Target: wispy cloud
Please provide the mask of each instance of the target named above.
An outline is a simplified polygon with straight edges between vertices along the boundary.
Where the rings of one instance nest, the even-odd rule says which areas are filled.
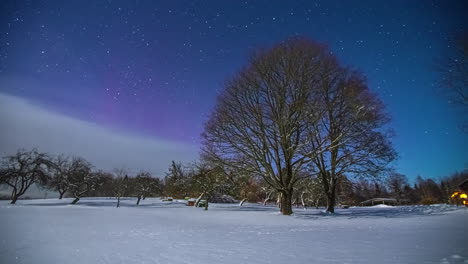
[[[48,152],[54,154],[63,153],[69,155],[79,155],[89,160],[98,168],[109,170],[116,168],[125,167],[134,172],[142,169],[151,171],[156,176],[162,176],[170,164],[171,160],[184,161],[190,161],[196,159],[198,150],[197,146],[189,145],[158,138],[151,138],[129,134],[123,131],[118,131],[57,113],[49,111],[44,107],[36,105],[22,98],[8,95],[0,94],[0,155],[4,156],[13,153],[19,148],[28,148],[36,147],[41,151]]]

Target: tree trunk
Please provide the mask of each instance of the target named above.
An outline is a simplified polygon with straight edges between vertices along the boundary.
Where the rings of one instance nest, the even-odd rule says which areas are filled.
[[[77,197],[70,203],[72,204],[76,204],[80,199],[81,198]]]
[[[138,206],[140,202],[141,198],[141,196],[138,196],[136,205]]]
[[[293,213],[292,210],[292,191],[282,191],[280,197],[281,197],[280,204],[281,205],[280,210],[283,215],[290,215]]]
[[[300,197],[302,206],[303,206],[303,209],[306,210],[306,205],[304,199],[304,194],[306,193],[302,192]]]
[[[248,198],[244,198],[239,204],[239,206],[243,206],[243,205],[247,199]]]
[[[65,192],[59,192],[59,199],[61,200],[63,197]]]
[[[324,188],[324,192],[326,197],[327,207],[326,212],[333,213],[334,213],[334,209],[336,202],[335,198],[336,199],[335,195],[337,183],[337,179],[333,173],[326,171],[322,173]]]
[[[263,206],[267,206],[266,205],[271,199],[272,193],[274,192],[269,192],[267,195],[267,196],[263,203]]]
[[[115,207],[119,208],[120,204],[120,197],[121,196],[117,197],[117,206]]]
[[[16,188],[13,188],[12,192],[10,196],[11,201],[12,200],[11,204],[14,204],[16,201],[18,197],[17,194],[18,193]],[[14,199],[14,203],[13,201]]]
[[[326,212],[333,213],[334,213],[334,209],[336,202],[335,192],[335,188],[333,187],[332,187],[327,194],[327,208]]]
[[[200,201],[203,197],[205,194],[205,192],[203,192],[197,199],[194,205],[194,207],[198,207],[198,205]]]

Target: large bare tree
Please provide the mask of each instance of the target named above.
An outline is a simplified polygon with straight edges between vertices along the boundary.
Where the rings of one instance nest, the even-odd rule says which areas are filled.
[[[259,52],[253,56],[248,66],[227,83],[224,92],[220,95],[214,112],[205,127],[203,152],[206,156],[235,169],[260,176],[279,193],[282,214],[292,214],[291,201],[295,185],[308,171],[321,179],[328,203],[328,212],[334,212],[337,184],[347,173],[359,176],[375,176],[385,168],[396,156],[390,142],[390,133],[384,129],[389,120],[382,103],[368,88],[364,79],[360,74],[342,67],[326,48],[312,41],[301,39],[294,39],[282,43],[271,49]]]
[[[385,111],[384,105],[375,94],[370,91],[364,79],[359,73],[338,67],[334,62],[325,66],[319,82],[318,96],[319,108],[324,109],[324,114],[320,118],[319,122],[310,123],[309,129],[312,140],[309,147],[313,149],[319,148],[323,150],[312,158],[315,169],[322,181],[324,192],[327,197],[327,211],[333,213],[336,201],[336,189],[340,181],[345,175],[362,177],[367,176],[376,177],[386,168],[388,164],[396,158],[396,154],[391,144],[392,133],[386,127],[390,119]],[[321,148],[324,144],[327,148]]]
[[[203,135],[204,145],[203,151],[204,155],[220,163],[224,166],[232,168],[240,173],[259,175],[281,195],[281,212],[286,215],[292,214],[291,201],[294,187],[300,178],[300,172],[304,167],[322,149],[320,145],[315,148],[304,148],[310,141],[310,135],[307,131],[308,124],[316,122],[321,114],[322,110],[315,107],[317,86],[322,69],[322,65],[333,59],[325,47],[312,41],[301,39],[294,39],[282,43],[270,49],[260,51],[253,55],[248,65],[226,84],[223,93],[219,96],[216,107],[205,127]]]
[[[48,177],[48,171],[50,164],[48,155],[37,151],[37,149],[30,150],[32,151],[19,150],[13,155],[4,157],[1,162],[0,173],[0,184],[5,184],[12,189],[11,198],[11,204],[15,204],[18,198],[26,193],[30,186],[34,184],[46,184]]]

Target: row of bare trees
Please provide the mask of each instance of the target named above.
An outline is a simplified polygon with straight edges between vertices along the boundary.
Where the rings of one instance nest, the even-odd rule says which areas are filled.
[[[197,204],[201,199],[205,199],[211,202],[224,202],[220,200],[223,195],[230,195],[238,197],[236,190],[238,192],[243,183],[236,181],[222,168],[218,166],[212,166],[207,162],[203,161],[184,164],[173,161],[164,179],[164,189],[163,193],[167,196],[178,198],[193,197],[197,197]],[[230,202],[234,201],[231,196]]]
[[[20,150],[13,155],[5,157],[1,161],[0,174],[1,184],[9,186],[11,190],[11,203],[15,203],[34,184],[48,190],[56,191],[61,199],[66,195],[73,198],[72,204],[77,203],[83,196],[98,197],[115,197],[119,208],[121,197],[135,197],[137,206],[144,198],[163,195],[181,199],[188,197],[198,197],[197,201],[205,199],[211,202],[232,202],[237,201],[262,202],[264,206],[270,203],[275,203],[282,207],[281,201],[283,193],[279,192],[261,177],[254,177],[245,174],[235,173],[224,167],[216,166],[206,161],[185,164],[172,162],[164,179],[154,178],[149,172],[141,172],[135,175],[129,175],[125,169],[118,169],[108,172],[97,170],[85,159],[77,157],[53,156],[33,150],[29,151]],[[395,198],[399,204],[422,204],[447,203],[451,194],[457,190],[459,184],[468,177],[468,172],[464,171],[438,180],[417,177],[415,183],[411,184],[406,176],[395,172],[389,173],[386,177],[350,179],[346,177],[341,178],[336,187],[335,194],[336,203],[340,205],[358,205],[365,200],[378,197]],[[317,175],[308,177],[301,176],[292,191],[291,200],[292,206],[313,207],[328,206],[328,199],[323,187],[323,177]]]
[[[41,188],[58,192],[60,200],[67,194],[74,198],[71,204],[76,204],[81,198],[88,195],[99,196],[110,196],[118,198],[117,207],[120,205],[120,198],[126,196],[133,196],[137,198],[137,206],[144,197],[160,194],[162,189],[160,180],[151,176],[149,172],[140,172],[134,177],[129,177],[125,169],[117,169],[112,172],[105,172],[101,170],[96,170],[90,162],[80,157],[70,157],[62,155],[54,156],[44,153],[39,152],[36,148],[30,151],[18,150],[15,154],[2,158],[0,166],[0,185],[7,185],[11,190],[11,203],[14,204],[31,186],[36,185]]]
[[[374,177],[386,169],[387,165],[397,157],[391,145],[391,131],[388,127],[389,118],[381,101],[368,88],[364,77],[359,73],[341,65],[326,47],[310,40],[300,39],[293,39],[281,43],[273,48],[260,51],[253,55],[247,66],[226,83],[224,91],[218,98],[216,107],[206,125],[203,135],[203,152],[204,158],[226,169],[236,173],[260,177],[279,194],[282,214],[288,215],[292,213],[294,191],[299,182],[306,178],[319,178],[327,203],[327,211],[333,212],[336,204],[336,190],[342,179],[353,176]]]
[[[164,179],[163,194],[169,196],[180,199],[187,197],[194,197],[205,198],[211,202],[226,202],[218,198],[224,195],[231,197],[241,205],[245,202],[263,203],[264,206],[273,203],[281,206],[281,194],[261,177],[253,177],[232,173],[221,167],[211,167],[206,163],[191,163],[185,164],[172,162]],[[468,177],[468,172],[465,171],[438,179],[424,178],[417,176],[413,184],[405,175],[395,172],[390,172],[378,177],[363,177],[354,179],[345,177],[341,178],[336,187],[336,204],[342,206],[357,206],[366,200],[374,198],[394,198],[399,205],[425,204],[448,203],[451,194],[457,191],[459,184]],[[327,207],[327,197],[323,188],[322,177],[318,176],[302,177],[293,189],[291,198],[292,206],[303,207]]]

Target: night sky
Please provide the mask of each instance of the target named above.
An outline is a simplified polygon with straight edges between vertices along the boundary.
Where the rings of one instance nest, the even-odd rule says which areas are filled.
[[[391,125],[396,133],[394,144],[401,158],[393,165],[412,180],[418,175],[425,177],[440,177],[468,167],[468,137],[459,130],[460,115],[436,90],[439,76],[434,70],[434,61],[451,52],[450,37],[466,29],[467,1],[200,1],[109,1],[1,1],[0,33],[0,109],[3,124],[8,119],[10,131],[0,136],[2,155],[20,147],[40,146],[40,150],[84,155],[103,168],[114,166],[126,155],[146,160],[153,159],[156,164],[145,167],[156,174],[164,172],[170,159],[195,160],[197,155],[203,124],[212,110],[223,82],[246,64],[250,53],[257,48],[270,46],[293,36],[308,37],[327,44],[343,63],[357,68],[367,76],[369,85],[385,103],[393,119]],[[127,149],[109,149],[98,144],[117,135],[127,138]],[[54,142],[59,137],[47,129],[74,127],[73,123],[86,131],[75,137],[79,129],[58,132],[68,144]],[[162,146],[169,151],[152,153],[147,146]],[[136,171],[140,162],[129,162],[126,166]],[[109,145],[122,145],[120,138],[105,143]],[[98,129],[102,135],[99,139],[89,139]]]

